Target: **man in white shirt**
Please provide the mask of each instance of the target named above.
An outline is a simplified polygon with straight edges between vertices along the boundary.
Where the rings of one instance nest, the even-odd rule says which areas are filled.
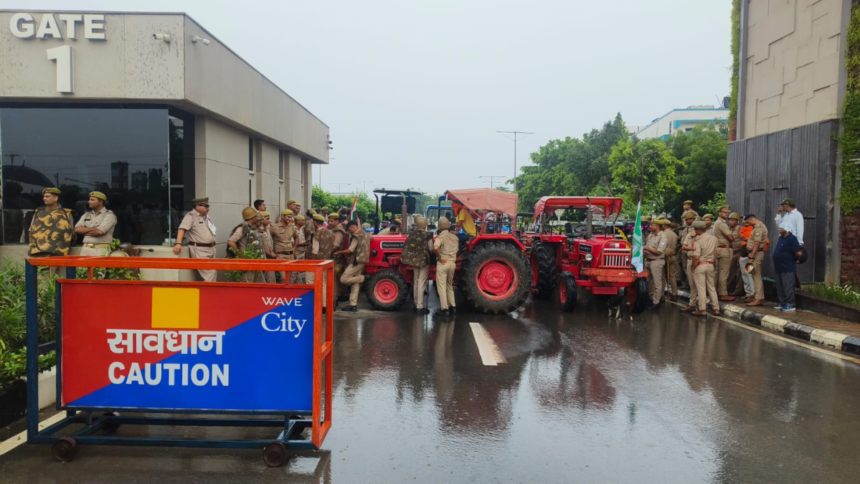
[[[781,221],[778,221],[778,226],[782,225],[785,229],[796,237],[802,247],[804,244],[803,238],[804,232],[804,222],[802,214],[795,208],[796,206],[794,199],[790,198],[786,198],[780,203],[783,210]]]

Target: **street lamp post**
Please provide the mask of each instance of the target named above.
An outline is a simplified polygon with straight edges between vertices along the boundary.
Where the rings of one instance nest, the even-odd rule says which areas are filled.
[[[496,131],[501,134],[514,141],[514,178],[513,190],[514,194],[517,190],[517,183],[516,185],[517,177],[517,141],[535,133],[531,132],[509,131]],[[525,135],[521,138],[517,138],[520,134]],[[513,134],[513,137],[507,136],[509,134]]]

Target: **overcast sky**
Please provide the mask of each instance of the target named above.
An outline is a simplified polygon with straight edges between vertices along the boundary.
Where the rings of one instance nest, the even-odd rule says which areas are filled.
[[[341,181],[343,191],[380,186],[415,187],[429,192],[486,186],[480,175],[514,176],[513,143],[495,131],[515,130],[536,132],[518,143],[518,164],[529,163],[529,155],[549,140],[580,135],[621,113],[628,125],[643,125],[673,109],[696,104],[715,104],[730,91],[730,0],[420,0],[296,0],[227,2],[208,0],[125,0],[121,2],[102,0],[5,0],[3,9],[91,10],[184,11],[330,126],[333,143],[332,164],[322,168],[322,187],[336,192]],[[313,176],[317,183],[319,169],[314,167]]]

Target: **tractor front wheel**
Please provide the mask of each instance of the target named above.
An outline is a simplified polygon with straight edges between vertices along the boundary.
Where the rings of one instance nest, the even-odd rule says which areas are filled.
[[[629,308],[632,313],[641,313],[648,307],[650,300],[648,282],[646,278],[636,278],[626,289],[626,295]]]
[[[567,271],[561,274],[558,280],[558,288],[559,300],[563,311],[568,312],[572,312],[575,308],[577,304],[577,288],[575,276]]]
[[[462,269],[461,286],[467,299],[474,307],[482,312],[496,314],[513,312],[522,305],[530,292],[532,281],[532,272],[529,260],[524,253],[512,244],[488,241],[478,245],[467,255]]]
[[[366,283],[366,288],[365,293],[368,300],[375,309],[385,311],[393,311],[399,309],[407,299],[409,291],[409,287],[404,278],[400,273],[390,270],[383,270],[371,276]]]

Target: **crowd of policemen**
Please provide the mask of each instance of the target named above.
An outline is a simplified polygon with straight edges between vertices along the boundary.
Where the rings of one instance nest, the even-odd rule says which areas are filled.
[[[647,225],[648,234],[643,245],[644,266],[649,273],[650,310],[658,307],[667,288],[670,300],[677,300],[680,280],[682,288],[690,290],[690,304],[682,310],[699,316],[705,316],[709,301],[714,314],[720,314],[719,301],[733,301],[740,296],[750,306],[762,306],[764,298],[762,275],[762,265],[769,242],[767,228],[753,213],[742,217],[727,205],[720,207],[716,218],[710,213],[701,217],[692,208],[693,202],[688,200],[683,203],[682,227],[662,216],[654,218],[645,216],[642,223]]]

